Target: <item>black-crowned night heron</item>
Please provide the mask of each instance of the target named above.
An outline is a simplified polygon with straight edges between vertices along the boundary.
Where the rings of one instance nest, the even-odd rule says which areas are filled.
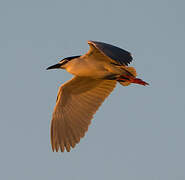
[[[88,41],[90,49],[85,55],[79,56],[67,57],[62,60],[57,64],[49,67],[46,69],[53,69],[57,68],[66,69],[70,73],[75,75],[72,79],[67,82],[60,87],[58,92],[56,104],[52,117],[51,128],[51,142],[53,151],[57,151],[60,149],[63,153],[65,149],[69,152],[71,148],[74,148],[75,146],[85,134],[91,122],[93,116],[107,96],[112,92],[118,82],[124,86],[128,86],[129,84],[134,83],[143,85],[147,85],[147,83],[140,79],[136,78],[136,70],[132,67],[126,66],[132,61],[132,57],[130,53],[124,50],[114,46],[102,42],[92,41]]]

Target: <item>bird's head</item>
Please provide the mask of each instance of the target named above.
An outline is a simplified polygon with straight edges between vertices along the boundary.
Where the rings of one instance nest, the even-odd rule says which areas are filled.
[[[54,69],[65,69],[67,67],[67,63],[72,60],[77,58],[81,56],[73,56],[65,58],[60,61],[58,61],[60,62],[47,68],[47,70]]]

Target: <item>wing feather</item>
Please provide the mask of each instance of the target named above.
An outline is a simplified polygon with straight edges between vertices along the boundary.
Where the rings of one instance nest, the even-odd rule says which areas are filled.
[[[130,52],[127,51],[118,47],[105,43],[101,42],[93,41],[88,41],[89,47],[90,45],[90,49],[87,54],[88,55],[95,55],[95,58],[101,59],[108,60],[113,63],[120,65],[125,65],[127,66],[133,59]]]
[[[91,79],[84,77],[75,77],[60,87],[58,92],[56,105],[53,113],[51,125],[51,142],[53,151],[57,151],[60,149],[63,153],[65,149],[70,152],[72,146],[73,149],[75,146],[85,134],[90,124],[94,114],[98,109],[108,95],[112,92],[116,85],[116,81],[112,80],[99,80]]]

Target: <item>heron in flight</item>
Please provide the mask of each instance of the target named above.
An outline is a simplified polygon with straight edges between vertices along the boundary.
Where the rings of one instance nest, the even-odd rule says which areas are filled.
[[[51,140],[52,150],[58,152],[60,149],[63,153],[64,150],[69,151],[76,146],[76,145],[85,134],[88,128],[95,113],[101,105],[105,99],[113,91],[118,81],[122,86],[127,86],[133,83],[144,85],[144,86],[149,84],[140,79],[136,78],[137,74],[135,68],[127,66],[132,60],[131,54],[127,51],[112,45],[101,42],[93,41],[88,41],[90,48],[88,52],[85,55],[68,57],[61,60],[59,63],[49,67],[46,69],[54,69],[58,68],[67,70],[67,71],[75,76],[70,80],[65,83],[59,88],[55,107],[52,115],[51,130]]]

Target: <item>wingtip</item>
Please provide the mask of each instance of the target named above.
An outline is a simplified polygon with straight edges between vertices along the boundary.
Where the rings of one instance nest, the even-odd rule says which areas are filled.
[[[87,43],[89,44],[93,44],[93,41],[92,40],[88,40]]]

